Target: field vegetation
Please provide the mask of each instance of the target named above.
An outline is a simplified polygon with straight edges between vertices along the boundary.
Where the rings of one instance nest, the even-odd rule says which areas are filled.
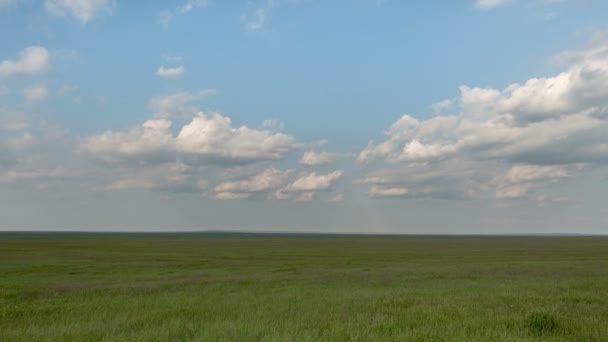
[[[592,341],[608,340],[608,237],[394,237],[317,236],[178,234],[141,235],[133,234],[28,234],[0,233],[0,341],[69,340],[92,341],[141,340],[198,340],[337,341],[412,340],[513,341],[555,340]]]

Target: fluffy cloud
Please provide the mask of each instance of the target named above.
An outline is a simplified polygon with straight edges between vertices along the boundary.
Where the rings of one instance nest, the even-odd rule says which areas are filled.
[[[447,99],[434,103],[431,105],[431,109],[435,114],[439,114],[452,108],[454,105],[453,101],[450,99]]]
[[[335,153],[324,152],[306,151],[302,157],[299,162],[301,165],[308,166],[321,166],[333,164],[337,159],[342,158],[348,156],[348,155],[339,154]]]
[[[93,19],[103,13],[111,13],[116,6],[116,2],[113,0],[45,0],[45,6],[48,12],[57,16],[71,16],[79,20],[82,24],[86,24]]]
[[[247,194],[267,192],[271,190],[276,189],[284,185],[287,181],[289,175],[293,173],[293,170],[281,171],[274,168],[269,168],[269,169],[254,175],[250,178],[223,182],[216,186],[214,190],[217,194],[224,193],[242,193]]]
[[[409,192],[407,188],[403,187],[397,187],[377,186],[372,186],[369,190],[369,194],[373,196],[380,197],[392,197],[403,196],[407,194]]]
[[[175,140],[177,151],[190,159],[224,163],[242,163],[281,159],[296,148],[296,143],[294,138],[285,134],[253,129],[243,126],[233,129],[231,119],[215,113],[209,116],[200,113],[187,125],[182,128]]]
[[[156,72],[156,75],[162,78],[169,79],[174,79],[179,78],[183,76],[185,72],[185,68],[183,66],[179,66],[174,68],[165,68],[164,66],[160,66]]]
[[[43,102],[47,100],[49,95],[48,87],[44,86],[32,86],[24,89],[24,98],[27,103],[32,103]]]
[[[283,189],[284,192],[309,192],[327,190],[329,189],[343,177],[344,171],[340,170],[336,170],[328,174],[322,175],[318,175],[314,172],[310,173],[299,178],[292,183]]]
[[[215,89],[205,89],[197,92],[182,92],[165,96],[152,97],[149,102],[149,108],[153,111],[156,118],[166,119],[173,118],[189,118],[195,116],[199,111],[195,104],[198,101],[206,97],[211,96],[216,94]]]
[[[510,170],[506,176],[506,180],[512,183],[528,182],[533,181],[549,179],[554,179],[567,177],[569,174],[565,167],[553,166],[520,165],[514,165]]]
[[[215,193],[215,198],[219,200],[231,200],[246,199],[250,198],[251,194],[249,193],[237,193],[225,192]]]
[[[186,163],[199,165],[210,164],[241,164],[280,159],[298,147],[294,138],[282,133],[251,129],[245,126],[233,128],[230,118],[217,114],[207,115],[200,112],[191,122],[183,126],[177,135],[173,135],[170,130],[172,122],[164,119],[146,121],[142,126],[134,128],[126,132],[117,132],[109,131],[96,136],[89,137],[81,146],[81,151],[90,157],[108,162],[163,162],[181,160]]]
[[[0,77],[5,77],[17,75],[39,74],[48,70],[50,65],[49,58],[49,54],[46,48],[38,46],[30,46],[21,51],[16,59],[10,59],[0,62]]]
[[[460,111],[459,115],[439,116],[424,121],[405,114],[386,131],[387,140],[378,144],[372,142],[358,155],[358,161],[362,166],[377,162],[401,166],[398,172],[385,169],[372,173],[364,183],[372,187],[371,194],[379,193],[387,189],[377,187],[389,179],[392,186],[398,185],[408,189],[408,196],[420,193],[426,185],[412,170],[418,169],[426,174],[440,173],[442,182],[450,178],[445,176],[449,171],[458,176],[443,184],[450,191],[461,191],[463,196],[481,191],[493,185],[499,198],[518,198],[527,195],[530,190],[551,180],[562,179],[569,175],[566,166],[582,163],[601,165],[608,161],[608,54],[608,44],[586,50],[559,55],[561,59],[567,61],[567,70],[553,77],[533,78],[522,84],[513,84],[503,89],[462,87],[459,99]],[[511,169],[501,182],[493,181],[505,166]],[[468,165],[460,174],[451,168]],[[429,193],[436,193],[436,185],[429,185]]]
[[[172,159],[174,150],[175,139],[169,130],[172,124],[169,120],[149,120],[140,126],[132,129],[126,132],[118,132],[108,131],[96,136],[88,137],[80,149],[92,158],[114,163],[125,161],[168,161]]]
[[[522,198],[527,196],[532,189],[569,176],[570,174],[566,166],[549,166],[527,165],[518,164],[513,166],[504,177],[499,178],[496,193],[496,198],[509,199]]]

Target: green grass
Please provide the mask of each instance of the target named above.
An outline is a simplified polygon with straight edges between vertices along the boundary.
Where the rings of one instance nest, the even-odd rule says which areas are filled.
[[[498,341],[571,340],[575,341],[608,340],[608,237],[414,237],[366,238],[344,237],[213,237],[198,235],[22,235],[0,234],[0,340],[71,340],[94,341],[139,340],[265,340],[274,341],[361,340],[426,340]]]

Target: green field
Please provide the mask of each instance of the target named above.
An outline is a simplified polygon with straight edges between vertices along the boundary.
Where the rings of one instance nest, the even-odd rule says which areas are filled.
[[[180,235],[94,234],[6,234],[0,234],[0,340],[78,340],[82,341],[149,340],[268,340],[273,341],[372,340],[575,340],[608,340],[608,237],[410,237],[260,236],[185,234]]]

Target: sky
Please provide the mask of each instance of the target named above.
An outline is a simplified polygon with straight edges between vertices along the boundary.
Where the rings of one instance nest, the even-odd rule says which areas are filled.
[[[512,234],[567,233],[608,234],[608,3],[600,0],[466,0],[448,1],[350,0],[266,0],[232,1],[210,0],[144,1],[108,0],[0,0],[0,230],[187,231],[191,230],[435,234]]]

